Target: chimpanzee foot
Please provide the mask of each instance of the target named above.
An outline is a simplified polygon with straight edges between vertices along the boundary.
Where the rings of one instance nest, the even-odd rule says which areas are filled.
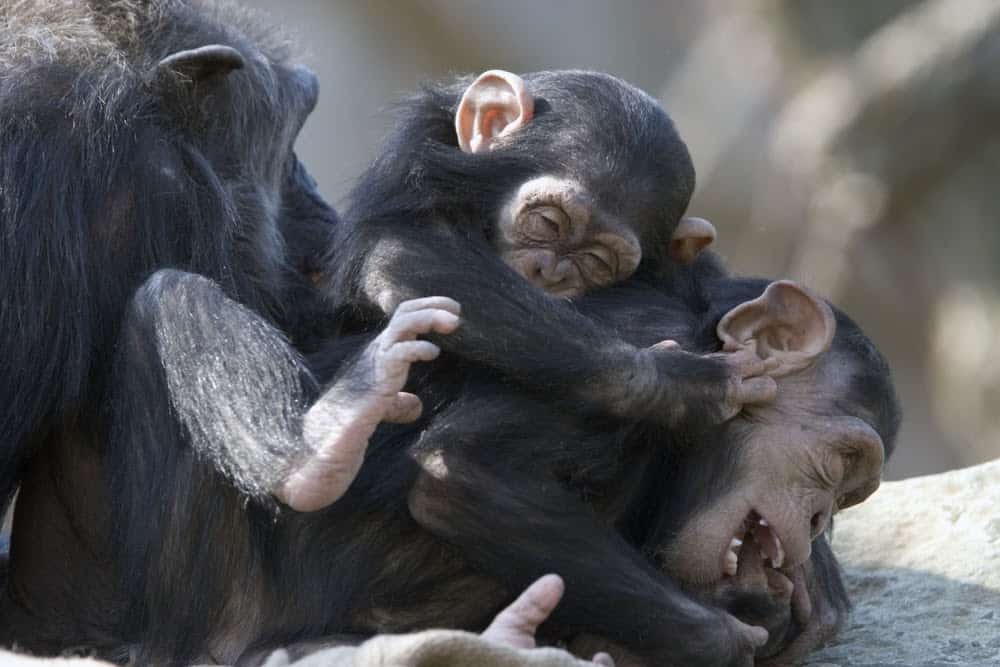
[[[422,405],[417,395],[401,391],[406,382],[410,366],[413,362],[434,360],[440,351],[437,345],[425,340],[417,340],[417,336],[430,333],[449,334],[459,325],[460,304],[448,297],[428,297],[401,302],[386,327],[353,362],[349,362],[333,383],[303,417],[303,436],[312,454],[289,475],[275,493],[279,500],[299,511],[314,511],[327,506],[343,495],[361,467],[369,439],[380,422],[404,423],[413,421],[421,415]]]

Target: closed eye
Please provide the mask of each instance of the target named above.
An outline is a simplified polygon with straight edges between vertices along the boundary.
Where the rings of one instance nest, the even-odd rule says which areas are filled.
[[[612,253],[603,247],[589,250],[578,255],[578,261],[582,264],[581,272],[589,283],[596,285],[605,285],[614,281],[616,275],[615,264]]]
[[[567,216],[561,209],[551,206],[543,206],[531,209],[524,214],[522,225],[522,230],[529,239],[540,241],[554,241],[564,238],[569,224]]]

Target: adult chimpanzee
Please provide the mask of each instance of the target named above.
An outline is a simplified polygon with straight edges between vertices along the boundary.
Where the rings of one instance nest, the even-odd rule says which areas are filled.
[[[321,269],[320,259],[337,219],[291,151],[295,137],[317,100],[318,84],[311,72],[287,63],[285,48],[233,9],[221,14],[201,3],[165,0],[106,2],[70,0],[63,2],[4,2],[0,12],[0,210],[0,486],[0,511],[7,505],[29,459],[60,440],[90,440],[109,401],[109,380],[128,298],[156,268],[175,267],[210,276],[231,296],[285,331],[297,345],[327,329],[308,274]]]
[[[644,346],[665,336],[701,354],[736,347],[775,361],[782,390],[776,400],[711,429],[688,433],[637,420],[597,419],[556,399],[545,400],[475,366],[439,364],[416,382],[428,411],[418,423],[377,431],[357,480],[340,501],[318,512],[276,511],[272,503],[252,500],[184,446],[170,407],[147,400],[166,391],[174,363],[184,370],[221,353],[216,341],[238,331],[247,348],[280,351],[282,339],[202,278],[171,272],[148,284],[132,313],[128,330],[147,345],[123,348],[124,429],[102,460],[83,462],[115,470],[115,484],[103,490],[60,472],[80,469],[80,448],[67,447],[24,486],[26,508],[48,518],[14,537],[13,597],[3,621],[22,646],[45,652],[83,644],[113,658],[134,646],[141,661],[179,663],[209,656],[227,663],[246,651],[335,634],[367,634],[430,627],[479,628],[524,585],[546,571],[559,572],[567,581],[567,595],[546,627],[550,640],[595,635],[655,664],[747,664],[764,635],[702,598],[775,630],[778,648],[810,622],[808,608],[841,610],[845,599],[828,549],[810,550],[810,541],[822,533],[835,506],[856,503],[876,486],[884,452],[893,442],[899,414],[886,364],[854,324],[793,284],[727,279],[705,257],[663,291],[644,275],[583,301],[585,315],[619,323],[630,344]],[[284,386],[299,367],[286,354],[261,354],[240,370],[260,383]],[[203,400],[242,400],[248,385],[233,382],[231,371],[208,363],[204,381],[229,389]],[[753,563],[751,545],[763,549],[771,563],[761,577],[774,587],[742,585]],[[344,338],[322,353],[333,357],[356,349],[360,341]],[[108,492],[115,508],[117,539],[108,544]],[[246,433],[220,433],[218,441],[248,447]],[[52,554],[75,553],[72,562],[52,568]],[[288,399],[258,408],[262,411],[296,408]],[[761,618],[756,597],[775,602]],[[735,551],[733,539],[742,540],[747,553]],[[788,581],[800,585],[789,600]]]
[[[688,152],[663,109],[650,96],[611,76],[589,72],[540,72],[523,77],[494,69],[471,81],[429,88],[401,108],[400,121],[380,155],[355,187],[335,256],[332,293],[362,331],[381,322],[399,300],[444,294],[463,304],[463,325],[454,334],[436,341],[451,354],[494,370],[530,389],[562,395],[599,415],[646,418],[692,429],[730,418],[744,405],[772,398],[774,386],[758,359],[744,353],[701,357],[670,347],[643,349],[623,343],[613,330],[581,315],[572,304],[552,297],[573,296],[626,279],[639,265],[662,266],[669,259],[688,261],[715,236],[708,222],[681,217],[693,191],[694,173]]]
[[[749,623],[764,622],[776,636],[761,652],[771,654],[805,633],[795,651],[829,631],[848,604],[833,557],[823,542],[813,556],[809,543],[823,532],[834,510],[863,500],[877,486],[885,450],[891,450],[899,421],[898,406],[885,361],[850,320],[790,283],[709,278],[711,271],[690,284],[686,309],[638,281],[594,295],[581,306],[586,313],[620,323],[622,334],[636,345],[648,345],[665,334],[696,351],[718,350],[720,336],[727,349],[744,348],[778,361],[779,393],[774,404],[750,408],[727,425],[698,434],[660,432],[647,426],[623,430],[557,419],[534,399],[468,385],[462,398],[439,414],[410,446],[423,471],[410,493],[409,509],[418,523],[453,546],[471,566],[465,576],[491,574],[512,587],[541,570],[557,570],[567,581],[567,595],[549,623],[556,636],[583,630],[596,633],[654,664],[740,664],[750,656],[754,636],[713,611],[692,606],[672,587],[675,580],[704,599],[720,602]],[[637,552],[622,547],[608,525],[671,575],[663,579]],[[698,447],[658,448],[665,438]],[[397,608],[400,613],[441,614],[442,610]],[[451,600],[447,613],[461,614],[460,605]]]

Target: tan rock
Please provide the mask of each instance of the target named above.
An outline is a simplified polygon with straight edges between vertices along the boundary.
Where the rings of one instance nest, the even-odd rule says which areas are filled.
[[[834,533],[834,549],[847,569],[848,585],[856,609],[835,643],[813,654],[806,663],[812,667],[927,667],[949,665],[984,667],[1000,665],[1000,459],[975,467],[886,484],[864,504],[838,515]]]

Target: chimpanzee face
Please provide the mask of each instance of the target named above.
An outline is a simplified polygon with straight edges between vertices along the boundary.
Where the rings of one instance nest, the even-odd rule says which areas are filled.
[[[636,270],[647,248],[684,264],[715,239],[715,230],[707,220],[681,217],[693,188],[693,167],[686,149],[663,110],[646,94],[613,77],[587,72],[563,73],[557,87],[546,87],[545,74],[529,76],[527,81],[510,72],[491,70],[478,77],[464,92],[454,117],[459,149],[470,154],[508,153],[531,165],[530,173],[497,208],[494,238],[500,258],[532,284],[555,296],[572,297],[625,280]],[[548,109],[536,119],[537,106]]]
[[[501,257],[532,284],[556,296],[573,297],[599,287],[611,285],[630,276],[638,266],[642,255],[639,240],[629,227],[597,207],[593,198],[584,186],[574,180],[544,176],[525,182],[500,214],[498,242]]]
[[[883,440],[866,419],[866,406],[850,407],[851,364],[861,363],[841,353],[828,353],[836,328],[831,309],[825,303],[789,282],[772,283],[761,298],[742,304],[726,315],[719,326],[719,334],[729,348],[752,347],[763,357],[776,357],[781,364],[775,374],[779,392],[775,402],[752,407],[728,424],[715,446],[729,448],[735,467],[732,484],[695,511],[658,553],[664,568],[681,581],[701,586],[737,575],[746,560],[787,573],[810,558],[811,541],[824,531],[834,511],[863,501],[878,487],[884,456]]]

